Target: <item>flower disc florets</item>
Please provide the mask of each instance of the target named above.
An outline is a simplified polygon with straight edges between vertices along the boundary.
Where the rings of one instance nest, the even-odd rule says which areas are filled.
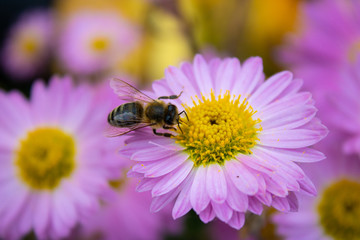
[[[320,222],[326,234],[337,240],[346,239],[360,239],[360,224],[359,220],[360,214],[360,183],[355,181],[351,181],[347,179],[343,179],[332,184],[327,188],[324,191],[319,202],[317,209],[319,213]]]
[[[176,137],[178,143],[186,147],[186,151],[195,165],[215,163],[224,164],[224,161],[234,158],[238,153],[247,154],[251,154],[251,149],[255,144],[257,139],[257,132],[261,129],[256,125],[261,121],[258,119],[253,121],[252,116],[255,112],[245,99],[241,101],[241,96],[235,96],[231,97],[229,90],[222,96],[216,97],[213,90],[209,99],[202,95],[202,100],[198,99],[198,101],[193,100],[194,107],[184,106],[190,120],[182,128],[183,132]]]
[[[72,172],[75,166],[75,143],[73,138],[59,129],[53,128],[40,128],[28,133],[26,137],[21,142],[20,148],[18,149],[16,163],[20,177],[27,185],[33,189],[40,190],[51,190],[56,188],[62,179],[68,177]]]

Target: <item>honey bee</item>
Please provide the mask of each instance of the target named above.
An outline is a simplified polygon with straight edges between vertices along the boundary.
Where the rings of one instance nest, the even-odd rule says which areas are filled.
[[[163,133],[157,132],[158,128],[178,130],[173,126],[177,125],[181,132],[180,124],[180,120],[179,116],[184,113],[187,116],[185,111],[178,113],[178,108],[173,104],[164,102],[160,99],[176,99],[181,96],[182,92],[178,95],[164,96],[158,97],[158,99],[154,99],[122,80],[115,78],[111,80],[110,85],[114,91],[121,99],[130,101],[113,109],[108,115],[107,120],[110,126],[106,134],[107,136],[111,137],[123,135],[132,131],[150,126],[153,130],[154,135],[169,137],[174,136],[170,133],[165,132]]]

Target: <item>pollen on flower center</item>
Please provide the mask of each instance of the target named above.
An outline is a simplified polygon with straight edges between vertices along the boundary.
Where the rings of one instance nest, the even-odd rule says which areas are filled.
[[[359,220],[360,216],[360,183],[344,179],[334,183],[324,190],[318,205],[319,219],[321,225],[325,233],[337,240],[344,239],[360,239],[360,224]]]
[[[62,179],[70,176],[75,167],[75,143],[73,137],[56,128],[39,128],[29,132],[25,138],[20,141],[20,146],[16,152],[15,164],[18,171],[18,175],[22,181],[35,190],[53,190],[58,186]]]
[[[108,39],[104,37],[97,37],[99,38],[95,38],[92,42],[92,49],[99,52],[105,51],[109,46],[109,44],[110,44]]]
[[[186,147],[186,151],[189,153],[191,160],[197,165],[215,163],[223,164],[227,160],[234,158],[238,154],[251,154],[251,149],[256,143],[258,139],[257,135],[261,128],[259,124],[259,119],[254,120],[252,117],[255,112],[245,99],[240,103],[241,96],[235,97],[231,97],[229,90],[223,95],[216,97],[212,90],[210,100],[203,96],[197,102],[193,99],[194,107],[184,106],[188,116],[189,120],[181,119],[186,123],[181,126],[183,132],[176,136],[176,142]]]

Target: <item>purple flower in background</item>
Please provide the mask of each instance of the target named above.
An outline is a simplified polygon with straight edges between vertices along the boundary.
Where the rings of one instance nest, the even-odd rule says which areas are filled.
[[[92,89],[84,85],[76,87],[72,84],[71,79],[54,77],[47,88],[39,81],[35,83],[32,89],[30,102],[26,100],[19,92],[15,91],[8,93],[0,92],[0,161],[1,165],[0,186],[0,237],[6,239],[18,239],[33,230],[38,239],[54,239],[66,237],[79,220],[95,211],[99,204],[98,197],[109,187],[108,182],[120,168],[123,163],[119,162],[114,153],[117,148],[110,148],[108,139],[103,136],[103,131],[106,124],[106,115],[111,107],[104,101],[105,97],[101,96]]]
[[[333,126],[332,127],[338,131],[342,131],[348,135],[343,141],[342,148],[342,152],[348,154],[360,154],[360,104],[359,100],[360,90],[360,57],[354,63],[349,65],[343,69],[341,76],[338,82],[338,89],[335,93],[329,94],[328,99],[329,99],[328,103],[331,108],[327,113]]]
[[[277,224],[277,230],[280,235],[284,236],[284,239],[299,240],[327,240],[332,239],[336,240],[345,239],[359,239],[360,233],[360,224],[359,220],[360,216],[360,162],[354,159],[334,158],[332,154],[326,154],[330,158],[325,162],[313,164],[307,171],[313,180],[318,189],[318,195],[315,199],[307,196],[299,196],[299,211],[296,213],[278,214],[273,217],[273,221]]]
[[[49,11],[43,10],[32,10],[34,11],[27,12],[22,15],[17,22],[11,29],[9,35],[4,43],[1,56],[1,61],[5,71],[15,79],[21,80],[21,79],[33,77],[41,71],[42,71],[50,54],[49,54],[52,43],[53,31],[53,20],[52,15]]]
[[[83,221],[79,232],[79,236],[101,236],[101,239],[113,240],[120,239],[133,240],[144,239],[153,240],[162,239],[162,236],[172,227],[177,227],[173,220],[172,222],[170,211],[164,213],[150,213],[149,208],[151,201],[151,196],[147,193],[137,193],[134,189],[137,182],[136,180],[121,180],[117,183],[121,184],[115,189],[109,190],[104,194],[102,206],[99,211]]]
[[[62,27],[60,32],[57,53],[61,65],[65,70],[81,75],[87,75],[109,70],[117,63],[123,59],[138,43],[140,33],[138,27],[123,19],[117,12],[109,11],[81,11],[72,15]]]
[[[285,212],[297,210],[297,200],[294,193],[302,190],[315,196],[316,191],[311,182],[296,162],[314,162],[324,158],[323,154],[308,147],[326,137],[327,130],[315,116],[317,111],[309,92],[298,92],[302,84],[301,80],[292,78],[292,73],[285,71],[277,74],[264,81],[262,60],[257,57],[250,58],[242,64],[236,58],[216,59],[206,62],[201,55],[197,55],[192,63],[184,62],[180,68],[170,67],[165,71],[165,78],[153,83],[154,96],[178,95],[183,90],[182,96],[172,101],[181,110],[186,110],[189,120],[182,116],[181,132],[178,128],[176,136],[169,138],[156,136],[149,131],[139,131],[127,140],[127,144],[119,153],[128,156],[136,163],[128,175],[142,178],[137,191],[151,191],[153,199],[150,211],[157,212],[169,203],[175,200],[172,214],[174,218],[179,218],[193,208],[203,222],[207,223],[216,217],[238,230],[243,226],[247,209],[256,214],[261,214],[264,204]]]
[[[356,0],[322,0],[318,1],[305,2],[302,8],[304,16],[304,23],[298,35],[289,36],[286,46],[281,49],[280,56],[281,62],[291,68],[297,76],[304,79],[304,87],[312,91],[321,111],[327,94],[336,92],[340,75],[341,69],[349,63],[355,61],[357,55],[360,51],[360,2]],[[328,108],[325,102],[324,108]]]

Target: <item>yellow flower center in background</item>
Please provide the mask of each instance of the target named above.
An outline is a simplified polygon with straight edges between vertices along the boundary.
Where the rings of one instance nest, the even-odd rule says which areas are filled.
[[[34,190],[53,190],[59,185],[62,179],[70,176],[75,167],[75,143],[73,137],[56,128],[39,128],[29,132],[25,138],[20,141],[20,146],[16,153],[15,165],[17,166],[18,174],[22,181]]]
[[[319,214],[321,226],[326,234],[337,240],[359,240],[360,238],[360,183],[344,179],[334,183],[324,190],[318,205],[317,208]]]
[[[39,42],[33,37],[31,37],[27,36],[29,37],[24,37],[24,38],[20,40],[20,48],[23,53],[29,56],[33,56],[34,54],[38,52],[40,45],[39,47]]]
[[[98,52],[102,52],[108,49],[110,45],[110,40],[105,37],[98,37],[94,39],[93,40],[91,43],[91,47],[94,51]]]
[[[184,106],[189,118],[188,123],[185,118],[181,118],[185,123],[181,125],[183,133],[180,132],[176,137],[176,142],[186,147],[186,151],[196,166],[203,164],[217,163],[222,164],[227,160],[234,158],[238,154],[251,154],[251,149],[256,143],[258,139],[257,135],[261,128],[258,124],[260,120],[253,120],[252,116],[255,112],[248,104],[246,99],[240,102],[240,96],[236,97],[231,97],[228,90],[223,96],[215,97],[214,92],[211,92],[211,99],[202,96],[202,100],[198,99],[198,102],[193,100],[194,106],[192,107]]]

